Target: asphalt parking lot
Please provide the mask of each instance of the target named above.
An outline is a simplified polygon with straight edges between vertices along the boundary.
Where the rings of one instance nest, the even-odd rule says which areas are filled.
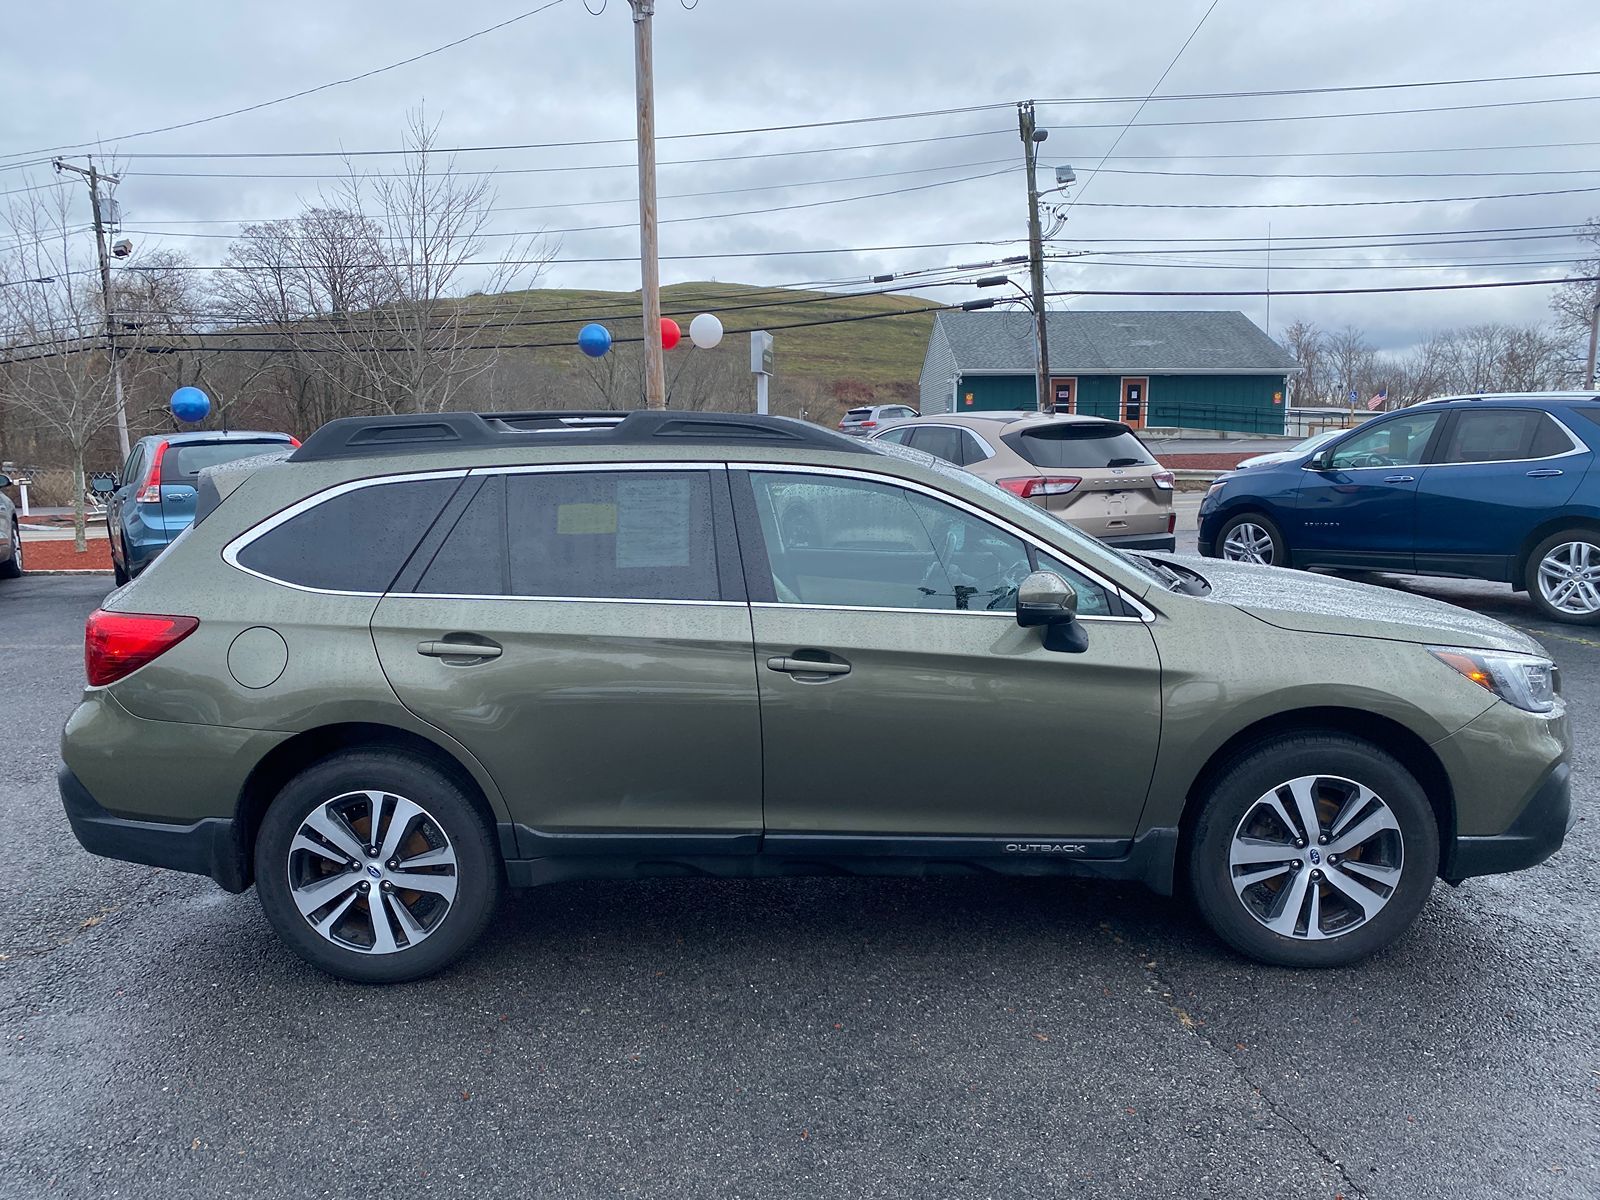
[[[71,838],[54,790],[57,734],[81,687],[81,622],[110,584],[104,577],[36,577],[0,584],[0,1001],[4,1014],[0,1195],[38,1197],[403,1196],[1592,1197],[1600,1193],[1600,916],[1595,820],[1583,820],[1555,859],[1519,875],[1438,887],[1413,931],[1388,953],[1359,967],[1311,974],[1256,966],[1223,949],[1179,903],[1125,887],[1042,880],[682,881],[564,885],[512,896],[487,939],[463,964],[434,980],[383,990],[319,976],[279,945],[250,895],[230,897],[207,880],[89,857]],[[1504,587],[1412,581],[1404,583],[1529,628],[1558,658],[1579,729],[1577,803],[1592,812],[1598,777],[1589,715],[1600,711],[1600,634],[1543,623]]]

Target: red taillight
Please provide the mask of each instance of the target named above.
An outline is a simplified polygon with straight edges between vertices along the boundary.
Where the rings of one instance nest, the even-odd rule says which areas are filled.
[[[1152,478],[1153,482],[1157,488],[1165,490],[1173,490],[1175,483],[1175,474],[1170,471],[1163,470],[1155,473]]]
[[[152,661],[193,632],[200,622],[194,617],[185,616],[118,613],[97,609],[87,619],[85,635],[85,667],[90,686],[104,686],[120,679]]]
[[[292,436],[289,439],[289,444],[294,448],[299,448],[301,444],[300,440]]]
[[[163,442],[157,446],[152,462],[150,472],[136,498],[138,503],[160,503],[161,472],[162,462],[169,443]]]
[[[1022,477],[1003,479],[996,481],[1000,486],[1024,499],[1030,499],[1041,496],[1064,495],[1073,491],[1081,482],[1081,477],[1064,477],[1044,476],[1042,477]]]

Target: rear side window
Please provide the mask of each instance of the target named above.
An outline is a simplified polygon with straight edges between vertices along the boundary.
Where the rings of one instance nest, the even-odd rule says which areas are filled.
[[[710,481],[705,471],[519,473],[506,477],[506,523],[509,552],[509,594],[530,597],[705,600],[719,599]]]
[[[257,442],[234,441],[208,444],[183,444],[171,446],[163,460],[163,479],[167,477],[169,465],[173,477],[194,480],[201,470],[225,463],[285,449],[290,445],[285,441],[266,440]]]
[[[1440,463],[1468,463],[1517,461],[1563,453],[1572,448],[1568,438],[1544,412],[1531,409],[1476,409],[1459,412],[1440,455]]]
[[[461,481],[452,478],[402,481],[356,488],[324,500],[260,535],[236,553],[238,565],[286,583],[323,590],[377,594],[386,590]]]
[[[1154,465],[1155,461],[1143,444],[1124,426],[1064,424],[1043,426],[1005,435],[1002,440],[1028,462],[1043,469],[1094,469]]]
[[[926,426],[915,429],[909,443],[913,448],[958,466],[964,465],[964,447],[960,429],[948,426]]]

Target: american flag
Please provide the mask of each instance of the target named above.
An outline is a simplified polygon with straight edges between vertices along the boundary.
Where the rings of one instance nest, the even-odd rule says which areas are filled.
[[[1387,400],[1387,390],[1385,386],[1372,396],[1368,402],[1367,406],[1370,411],[1377,411]]]

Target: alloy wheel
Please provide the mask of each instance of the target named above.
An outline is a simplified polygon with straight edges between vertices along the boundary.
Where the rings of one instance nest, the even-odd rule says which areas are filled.
[[[1307,775],[1288,781],[1261,795],[1239,821],[1230,843],[1229,872],[1235,895],[1254,919],[1278,935],[1303,941],[1340,937],[1372,920],[1392,898],[1402,878],[1404,847],[1398,820],[1387,804],[1370,789],[1354,781],[1336,776]]]
[[[1586,540],[1561,543],[1551,548],[1540,561],[1538,569],[1538,586],[1545,601],[1558,611],[1577,616],[1591,616],[1600,611],[1600,549]]]
[[[345,793],[319,805],[304,819],[291,844],[286,865],[291,896],[300,913],[318,934],[341,948],[367,954],[389,954],[413,948],[439,928],[454,903],[459,878],[455,850],[439,822],[423,807],[401,796],[377,789]]]
[[[1227,560],[1272,565],[1274,558],[1274,548],[1272,536],[1266,529],[1252,522],[1244,521],[1232,526],[1223,540],[1222,557]]]
[[[24,568],[23,545],[19,529],[14,525],[11,532],[12,540],[12,564],[15,570],[20,573]]]

